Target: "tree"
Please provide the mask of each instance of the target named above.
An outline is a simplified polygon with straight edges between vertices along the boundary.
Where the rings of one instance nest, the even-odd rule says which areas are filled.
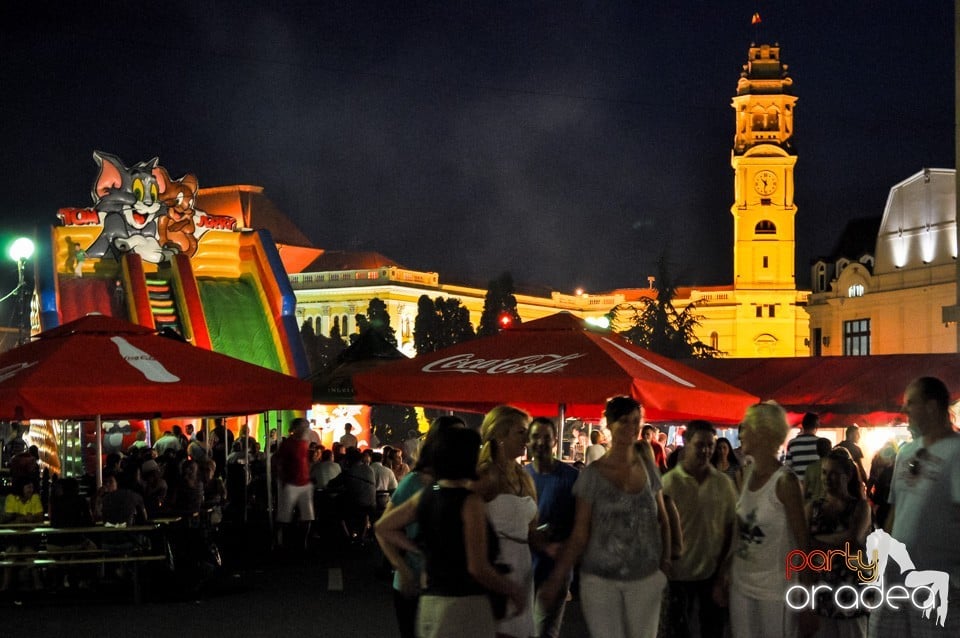
[[[307,358],[309,364],[312,372],[318,369],[314,367],[317,357],[317,336],[314,329],[314,323],[312,318],[306,318],[301,325],[300,332],[301,338]]]
[[[389,343],[395,347],[397,346],[397,342],[395,331],[390,325],[390,316],[385,303],[378,298],[372,298],[369,303],[366,314],[359,314],[355,315],[355,319],[357,326],[357,330],[355,334],[351,335],[351,343],[353,343],[359,335],[369,330],[373,330],[378,333]]]
[[[312,370],[317,371],[326,370],[334,365],[337,361],[339,356],[348,345],[339,336],[335,336],[331,330],[331,337],[326,337],[322,335],[317,335],[317,347],[316,347],[314,363],[311,367]]]
[[[301,327],[301,336],[312,373],[325,370],[336,362],[337,358],[346,346],[339,333],[339,318],[336,317],[329,337],[316,333],[313,319],[309,318],[304,321]]]
[[[417,355],[437,350],[437,337],[439,330],[439,317],[434,302],[426,295],[422,295],[418,300],[418,309],[414,326],[414,345]]]
[[[370,418],[371,428],[381,443],[386,444],[399,445],[410,430],[418,430],[419,426],[415,409],[411,407],[391,405],[375,405],[371,407]]]
[[[436,311],[439,317],[439,325],[437,343],[439,349],[444,348],[474,338],[476,335],[469,319],[469,311],[461,303],[459,299],[437,297],[435,301]]]
[[[520,325],[521,320],[517,311],[517,303],[514,294],[514,287],[511,274],[505,272],[497,278],[489,282],[477,335],[482,336],[496,335],[503,327]]]
[[[696,313],[696,305],[692,302],[679,312],[672,302],[676,295],[676,287],[667,269],[665,257],[661,256],[658,262],[658,277],[655,283],[656,297],[641,300],[639,307],[631,304],[621,304],[613,308],[608,315],[614,328],[627,326],[618,332],[633,344],[674,359],[693,358],[712,358],[720,354],[718,350],[702,342],[696,337],[695,330],[700,324],[701,316]]]
[[[359,313],[354,316],[356,327],[356,332],[350,335],[350,342],[352,343],[371,326],[366,314]]]
[[[414,339],[417,354],[435,351],[475,337],[473,327],[469,319],[469,312],[458,299],[438,297],[432,301],[424,295],[418,299],[418,313],[415,320]]]
[[[334,317],[333,321],[333,325],[330,331],[330,338],[342,342],[342,336],[340,326],[340,319],[339,315]]]

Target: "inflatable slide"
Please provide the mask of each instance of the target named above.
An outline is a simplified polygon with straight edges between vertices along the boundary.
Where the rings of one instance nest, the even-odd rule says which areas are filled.
[[[93,154],[100,170],[92,188],[93,207],[62,209],[57,213],[61,224],[51,229],[49,244],[38,255],[37,289],[40,327],[44,330],[92,312],[124,318],[147,327],[174,332],[195,345],[294,376],[306,377],[309,370],[295,318],[295,297],[269,231],[242,228],[242,220],[226,215],[210,215],[196,208],[197,182],[191,174],[173,181],[155,159],[128,167],[118,157],[98,152]]]

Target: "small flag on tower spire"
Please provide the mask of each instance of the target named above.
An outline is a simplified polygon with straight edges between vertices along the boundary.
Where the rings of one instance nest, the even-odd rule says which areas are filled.
[[[762,21],[759,12],[755,12],[752,17],[751,22],[752,25],[757,25],[761,23]]]

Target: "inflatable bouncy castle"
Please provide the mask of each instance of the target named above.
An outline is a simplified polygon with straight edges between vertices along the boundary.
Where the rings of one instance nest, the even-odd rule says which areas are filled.
[[[51,228],[50,245],[38,260],[37,284],[39,325],[42,331],[92,312],[123,318],[150,328],[173,331],[192,344],[297,377],[305,377],[309,371],[295,319],[295,298],[277,249],[268,231],[245,228],[243,219],[227,214],[209,214],[197,206],[203,195],[193,174],[174,181],[156,159],[128,166],[111,154],[94,152],[99,170],[91,191],[92,207],[59,209],[60,225]]]

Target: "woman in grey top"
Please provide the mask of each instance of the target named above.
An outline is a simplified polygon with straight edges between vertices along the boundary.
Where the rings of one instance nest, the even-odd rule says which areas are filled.
[[[569,569],[580,559],[581,591],[583,611],[591,636],[607,638],[653,636],[657,634],[662,594],[670,564],[670,531],[661,490],[659,474],[648,458],[635,447],[642,423],[642,406],[631,397],[620,396],[608,400],[604,414],[611,433],[609,449],[606,455],[583,470],[573,489],[576,500],[575,529],[560,554],[552,574],[540,589],[541,601],[548,606],[556,604]]]

